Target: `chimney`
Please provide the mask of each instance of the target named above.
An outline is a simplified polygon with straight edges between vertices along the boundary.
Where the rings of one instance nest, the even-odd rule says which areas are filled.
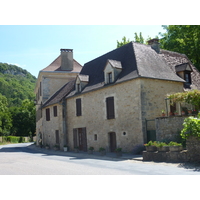
[[[152,39],[148,41],[148,45],[151,45],[151,48],[154,49],[158,54],[160,51],[160,46],[159,39],[155,38],[153,39]]]
[[[71,71],[73,70],[73,49],[60,49],[61,53],[61,68],[62,70]]]

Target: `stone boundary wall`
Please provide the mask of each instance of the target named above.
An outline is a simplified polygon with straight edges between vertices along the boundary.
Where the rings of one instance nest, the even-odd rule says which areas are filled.
[[[189,116],[173,116],[171,117],[163,117],[157,118],[155,119],[156,133],[156,140],[159,141],[167,140],[168,141],[174,141],[181,142],[179,141],[180,137],[180,132],[183,128],[183,123],[185,118]]]

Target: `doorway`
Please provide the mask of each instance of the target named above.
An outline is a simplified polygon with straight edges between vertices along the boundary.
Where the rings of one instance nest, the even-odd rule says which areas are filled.
[[[117,146],[116,143],[116,133],[114,132],[110,132],[109,135],[109,140],[110,152],[114,152]]]
[[[73,129],[73,136],[74,144],[74,148],[77,147],[79,147],[79,150],[83,151],[87,151],[87,139],[86,128],[77,128]]]

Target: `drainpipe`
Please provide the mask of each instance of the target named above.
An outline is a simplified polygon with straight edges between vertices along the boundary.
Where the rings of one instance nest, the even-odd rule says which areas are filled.
[[[167,116],[168,118],[168,109],[167,100],[169,100],[169,98],[165,98],[166,108]]]
[[[67,119],[66,114],[67,116],[66,108],[67,110],[66,106],[67,108],[66,104],[66,100],[64,98],[62,101],[62,106],[63,120],[62,118],[63,124],[63,145],[67,145],[68,147],[68,140],[67,125]]]

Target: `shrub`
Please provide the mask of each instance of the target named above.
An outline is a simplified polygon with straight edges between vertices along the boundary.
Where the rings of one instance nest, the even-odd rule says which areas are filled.
[[[184,128],[182,129],[181,134],[180,134],[183,139],[186,139],[190,136],[195,136],[200,138],[200,113],[197,118],[193,117],[192,116],[185,119],[183,125]]]

